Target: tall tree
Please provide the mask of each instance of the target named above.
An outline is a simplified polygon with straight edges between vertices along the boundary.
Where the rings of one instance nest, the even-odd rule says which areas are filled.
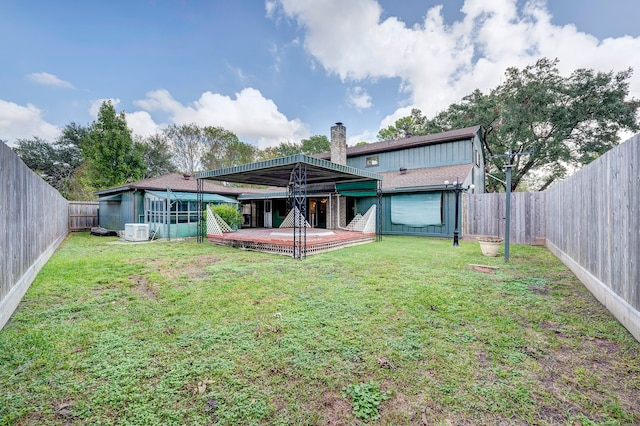
[[[127,126],[124,112],[117,114],[115,108],[110,101],[104,101],[101,106],[98,115],[97,120],[92,123],[87,134],[82,143],[82,151],[87,163],[86,171],[93,186],[97,189],[101,189],[122,184],[139,179],[144,175],[145,170],[140,149],[134,149],[131,133]]]
[[[145,138],[141,137],[136,137],[134,141],[134,148],[140,150],[145,168],[144,178],[148,178],[158,176],[169,173],[176,172],[177,170],[174,164],[169,139],[163,134],[156,134]]]
[[[330,142],[328,138],[324,135],[316,135],[311,137],[308,139],[301,139],[301,152],[307,155],[311,155],[324,153],[330,151]]]
[[[170,140],[172,148],[174,162],[179,171],[186,173],[192,174],[202,168],[201,160],[206,148],[204,130],[194,123],[179,125],[173,124],[164,129],[164,135]]]
[[[61,134],[54,144],[57,156],[57,162],[58,174],[60,177],[60,188],[58,188],[62,195],[71,200],[78,199],[86,199],[85,193],[90,191],[78,191],[77,189],[82,183],[81,175],[78,173],[80,168],[84,161],[81,148],[83,138],[87,137],[88,131],[87,127],[72,122],[63,128]],[[71,189],[76,187],[76,191]]]
[[[285,141],[287,142],[281,142],[276,148],[277,157],[284,157],[302,153],[302,148],[300,144],[293,142]]]
[[[299,154],[311,155],[323,153],[330,151],[330,142],[325,135],[316,135],[306,139],[302,139],[299,143],[288,141],[282,142],[275,147],[271,147],[264,150],[260,153],[259,158],[268,159],[289,156]]]
[[[39,175],[51,185],[55,187],[54,182],[54,178],[56,173],[55,164],[57,155],[54,147],[48,142],[38,137],[31,139],[18,139],[16,144],[12,149],[31,170]]]
[[[48,183],[59,191],[68,200],[87,199],[87,193],[91,194],[91,189],[87,191],[79,190],[81,185],[79,170],[83,161],[80,145],[82,139],[87,133],[87,128],[71,122],[63,128],[61,134],[53,144],[37,137],[30,139],[19,139],[14,149],[17,154],[33,171],[37,173]]]
[[[476,125],[481,125],[487,170],[500,180],[488,179],[487,190],[504,189],[504,168],[508,160],[504,153],[522,154],[512,157],[512,190],[516,189],[520,182],[528,176],[533,187],[542,191],[556,181],[566,176],[570,170],[587,164],[620,142],[618,134],[623,130],[636,131],[640,129],[635,112],[640,105],[636,99],[627,100],[631,69],[619,72],[598,72],[588,69],[577,69],[568,77],[562,77],[557,68],[557,60],[542,59],[524,69],[510,68],[506,71],[504,83],[485,94],[477,90],[431,119],[425,119],[418,109],[411,116],[420,124],[413,128],[414,134],[427,134]],[[395,125],[378,134],[383,138],[397,130]]]
[[[203,128],[204,134],[205,152],[202,158],[203,165],[206,169],[211,170],[243,164],[250,163],[254,161],[256,157],[256,148],[252,145],[240,141],[234,133],[221,127],[210,126]]]

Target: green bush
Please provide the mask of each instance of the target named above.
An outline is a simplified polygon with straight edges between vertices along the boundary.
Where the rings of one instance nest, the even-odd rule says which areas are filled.
[[[233,229],[238,229],[242,223],[242,215],[235,205],[227,204],[221,204],[213,206],[212,210],[216,213]]]

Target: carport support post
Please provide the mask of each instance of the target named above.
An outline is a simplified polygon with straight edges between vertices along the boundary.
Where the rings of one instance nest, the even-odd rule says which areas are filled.
[[[306,164],[298,163],[293,167],[290,190],[293,203],[293,209],[296,210],[294,214],[293,245],[293,258],[304,259],[306,256],[306,204],[307,200],[306,187]]]
[[[376,241],[378,242],[382,241],[382,209],[381,211],[382,205],[381,201],[382,199],[381,182],[379,179],[377,182],[377,187],[376,210]]]
[[[197,179],[197,231],[197,243],[203,243],[205,231],[205,227],[203,223],[203,184],[202,179]]]

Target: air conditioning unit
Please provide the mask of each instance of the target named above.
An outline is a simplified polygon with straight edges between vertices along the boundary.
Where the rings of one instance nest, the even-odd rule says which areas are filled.
[[[124,239],[127,241],[137,242],[142,241],[147,241],[149,238],[149,224],[142,224],[132,223],[130,224],[125,224],[125,232]]]

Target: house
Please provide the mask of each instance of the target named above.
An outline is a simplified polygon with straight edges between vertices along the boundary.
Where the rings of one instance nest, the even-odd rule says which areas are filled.
[[[125,224],[134,223],[149,223],[150,232],[159,238],[171,238],[196,236],[198,232],[198,181],[189,174],[182,174],[172,173],[156,177],[145,179],[132,183],[99,191],[95,193],[98,197],[99,207],[98,220],[101,227],[117,231],[125,229]],[[202,182],[201,194],[202,200],[205,204],[218,204],[223,203],[238,204],[236,197],[245,190],[231,186],[226,186],[211,182]]]
[[[299,155],[200,173],[194,178],[189,175],[170,174],[96,192],[100,199],[99,224],[108,229],[123,230],[126,223],[148,223],[158,237],[180,237],[197,235],[198,201],[198,181],[202,186],[200,191],[203,203],[238,203],[244,217],[243,228],[276,228],[281,225],[294,205],[302,212],[312,228],[344,229],[358,215],[363,215],[374,205],[379,209],[377,233],[389,235],[451,236],[458,227],[460,214],[460,191],[484,192],[484,160],[479,126],[426,135],[347,147],[345,126],[338,122],[331,130],[331,152],[310,157]],[[304,166],[309,174],[297,188],[304,192],[304,198],[292,199],[293,170],[299,165]],[[221,181],[270,186],[266,189],[219,185]]]
[[[302,207],[307,221],[315,228],[340,229],[346,227],[358,214],[363,215],[375,204],[380,210],[378,233],[384,234],[435,236],[453,236],[457,223],[456,210],[460,216],[459,196],[461,191],[484,192],[484,163],[480,130],[479,126],[455,130],[432,135],[407,137],[403,139],[346,147],[346,127],[338,122],[331,130],[331,152],[314,156],[323,164],[315,164],[307,157],[290,157],[197,174],[198,180],[219,179],[247,183],[282,186],[280,191],[262,192],[245,191],[237,196],[245,216],[250,218],[244,226],[272,228],[280,226],[291,209],[291,192],[286,185],[293,173],[287,168],[300,164],[306,167],[317,167],[322,178],[315,178],[304,184],[305,201]]]

